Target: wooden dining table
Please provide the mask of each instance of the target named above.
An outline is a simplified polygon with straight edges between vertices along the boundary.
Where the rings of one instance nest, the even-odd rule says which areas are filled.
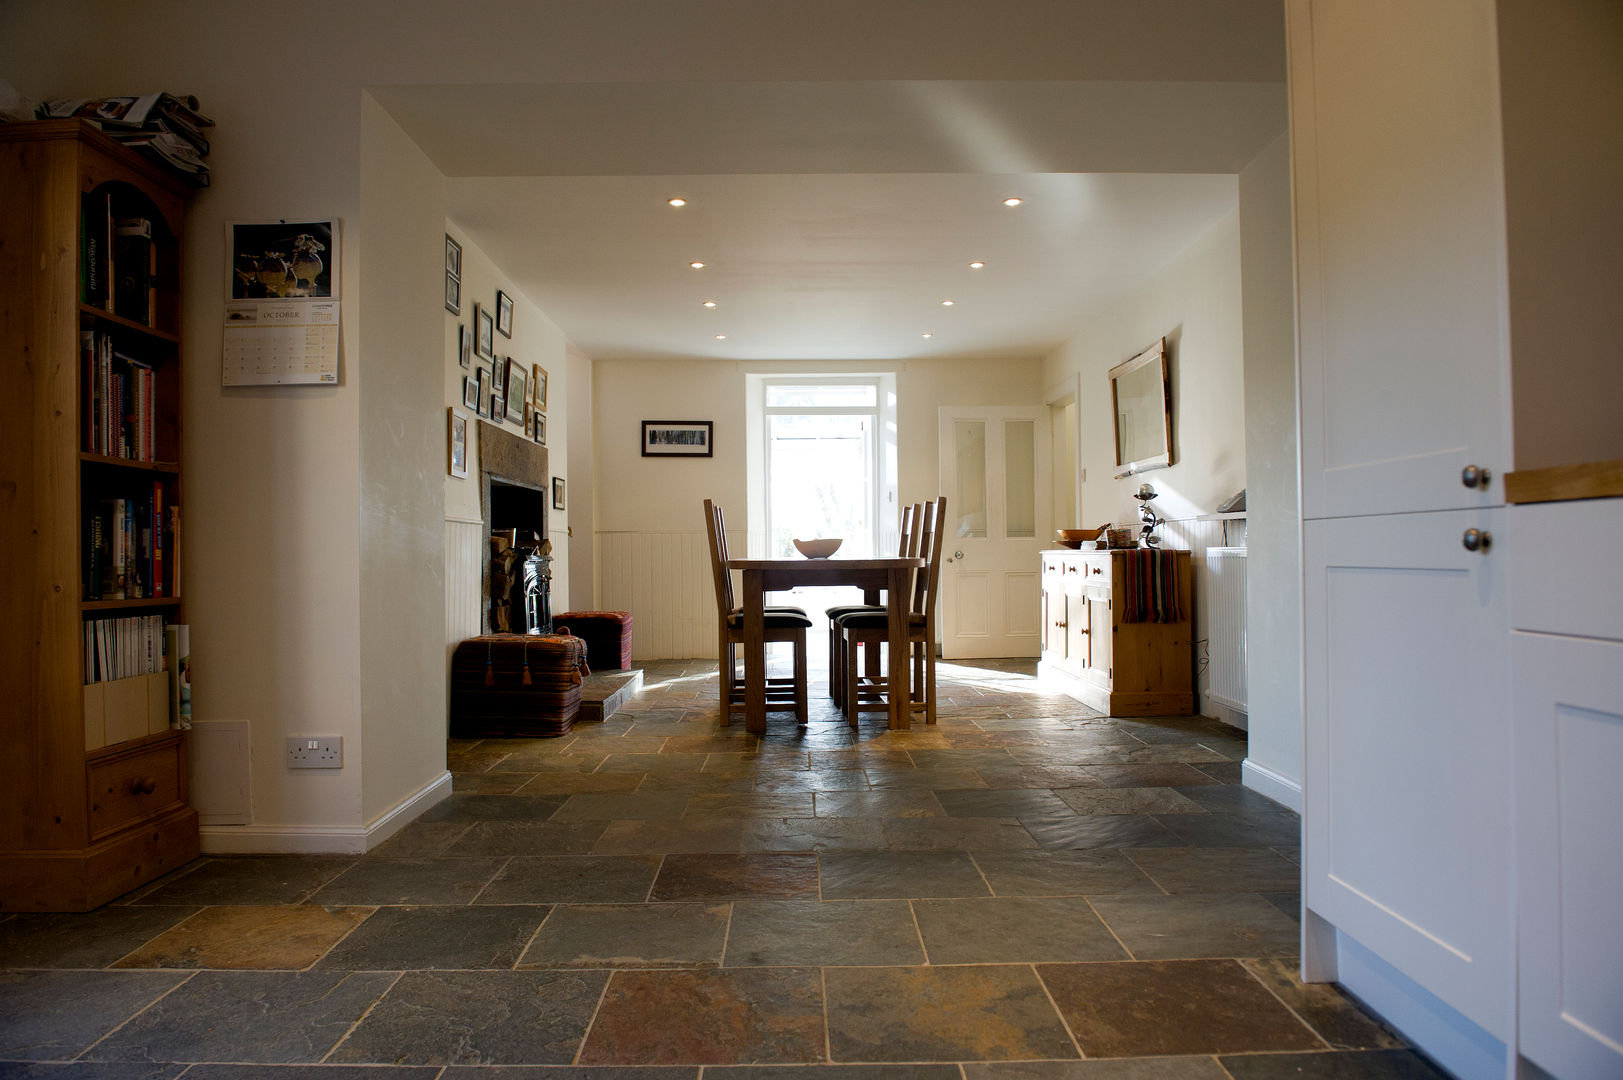
[[[923,558],[897,556],[869,558],[825,558],[730,559],[727,568],[741,572],[746,701],[745,731],[758,734],[766,731],[766,679],[764,637],[764,597],[767,592],[782,591],[801,586],[854,586],[865,590],[868,603],[877,603],[877,592],[884,590],[887,614],[890,663],[888,691],[888,716],[890,729],[907,729],[910,725],[909,608],[913,592],[914,574],[926,565]]]

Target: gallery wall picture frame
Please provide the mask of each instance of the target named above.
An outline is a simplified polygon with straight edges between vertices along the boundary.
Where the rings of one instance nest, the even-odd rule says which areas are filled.
[[[533,397],[536,410],[544,414],[547,410],[548,388],[549,379],[547,370],[536,364],[532,367]]]
[[[479,303],[475,301],[476,351],[481,358],[494,359],[493,342],[494,334],[493,329],[494,325],[491,312]]]
[[[451,235],[445,234],[446,260],[445,270],[447,274],[460,279],[462,264],[462,247]]]
[[[646,457],[672,456],[685,457],[714,457],[712,421],[645,420],[641,424],[641,456]]]
[[[464,324],[458,324],[459,358],[460,366],[465,369],[471,368],[471,363],[473,336],[471,328]]]
[[[552,508],[558,510],[566,510],[565,489],[565,482],[564,478],[553,476],[552,481]]]
[[[499,394],[492,392],[489,418],[498,425],[504,424],[506,417],[506,407],[505,398]]]
[[[463,406],[477,416],[479,403],[479,385],[476,377],[471,375],[463,378]]]
[[[534,441],[544,446],[546,443],[546,417],[540,413],[536,413],[534,427]]]
[[[534,422],[535,416],[533,408],[533,403],[525,400],[524,407],[524,429],[526,437],[533,439],[534,435]]]
[[[503,336],[510,339],[512,337],[514,306],[512,298],[502,290],[497,291],[497,305],[496,328]]]
[[[447,272],[445,282],[445,309],[455,315],[460,315],[461,311],[460,298],[461,285],[459,279]]]
[[[464,478],[468,477],[468,416],[453,406],[448,408],[448,441],[449,472],[452,477]]]
[[[490,417],[491,377],[490,370],[482,366],[477,371],[477,395],[476,414],[481,417]]]
[[[509,357],[506,366],[505,398],[508,404],[508,418],[520,423],[523,422],[525,410],[530,404],[527,373],[523,364],[514,362]]]

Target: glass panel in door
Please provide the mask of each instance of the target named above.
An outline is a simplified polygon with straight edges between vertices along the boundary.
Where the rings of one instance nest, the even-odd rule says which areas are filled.
[[[957,524],[954,535],[960,538],[983,538],[987,536],[987,505],[986,422],[978,420],[959,420],[954,423],[956,471],[957,480],[954,503]]]

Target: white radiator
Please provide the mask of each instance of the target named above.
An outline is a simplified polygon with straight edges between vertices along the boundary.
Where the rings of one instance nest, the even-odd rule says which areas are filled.
[[[1246,549],[1239,547],[1212,547],[1205,550],[1205,582],[1204,599],[1208,640],[1208,677],[1206,696],[1215,702],[1243,713],[1247,710],[1246,673]]]

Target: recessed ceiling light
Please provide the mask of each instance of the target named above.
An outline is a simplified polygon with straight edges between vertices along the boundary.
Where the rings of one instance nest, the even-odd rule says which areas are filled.
[[[706,264],[702,261],[692,261],[688,265],[695,270],[704,268]]]
[[[686,199],[679,197],[674,197],[667,200],[668,204],[673,207],[678,208],[682,207],[686,205]]]
[[[702,306],[703,306],[709,309],[714,309],[717,305],[716,301],[710,300],[702,301]]]
[[[728,339],[726,334],[716,334],[715,339],[719,341]]]
[[[941,301],[941,306],[954,306],[955,301],[951,299],[945,299]]]
[[[1010,207],[1016,207],[1022,204],[1023,199],[1019,197],[1015,197],[1011,196],[1003,200],[1003,205]]]
[[[978,260],[969,263],[968,265],[970,269],[978,270],[985,267],[985,262]]]
[[[929,332],[925,332],[921,334],[921,338],[928,339],[933,338],[933,333]]]

